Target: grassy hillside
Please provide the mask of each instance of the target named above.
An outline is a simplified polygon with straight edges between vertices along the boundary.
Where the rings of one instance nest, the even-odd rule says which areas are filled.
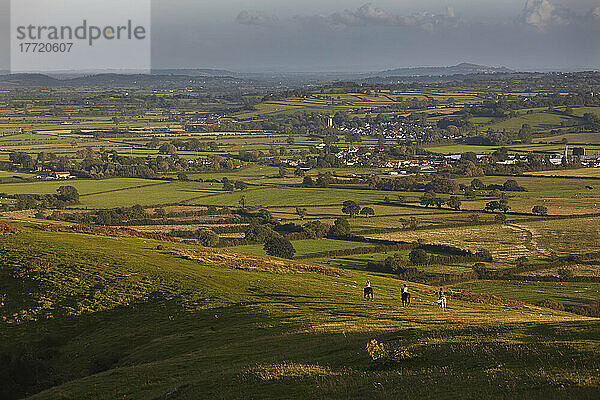
[[[461,398],[597,398],[599,392],[599,353],[600,321],[489,296],[479,296],[456,290],[450,294],[447,313],[437,309],[433,287],[409,283],[414,302],[410,308],[401,307],[398,294],[403,283],[397,279],[218,250],[210,250],[175,242],[123,236],[79,233],[74,229],[50,229],[34,223],[5,222],[0,237],[0,361],[0,398],[83,399],[315,398]],[[365,347],[374,338],[393,354],[374,361]],[[362,300],[362,284],[370,278],[375,290],[375,301]]]

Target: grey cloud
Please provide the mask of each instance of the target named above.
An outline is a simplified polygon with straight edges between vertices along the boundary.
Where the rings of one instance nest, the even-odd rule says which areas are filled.
[[[544,30],[550,26],[554,26],[578,24],[587,24],[600,22],[600,7],[593,8],[585,16],[577,15],[575,12],[568,8],[556,5],[549,0],[527,0],[519,19],[522,24],[530,26],[540,30]]]
[[[278,19],[276,16],[272,16],[260,11],[252,10],[243,10],[237,15],[236,22],[241,24],[250,25],[269,26],[274,25],[278,23]]]
[[[365,26],[369,25],[378,26],[414,26],[429,30],[439,27],[450,26],[456,26],[460,24],[461,20],[455,16],[454,8],[450,7],[446,10],[446,14],[440,15],[427,12],[423,12],[407,16],[391,14],[377,7],[368,2],[354,11],[347,10],[329,15],[321,18],[321,22],[337,25],[348,26]]]

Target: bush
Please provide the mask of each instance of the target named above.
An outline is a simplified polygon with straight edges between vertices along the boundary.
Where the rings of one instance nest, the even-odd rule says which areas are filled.
[[[269,255],[278,257],[292,259],[296,251],[291,242],[285,238],[280,236],[270,236],[266,241],[264,247],[265,252]]]
[[[215,247],[219,245],[220,241],[220,237],[213,231],[209,229],[200,229],[197,233],[197,238],[199,242],[202,246],[209,247]]]
[[[532,208],[532,213],[534,214],[543,215],[547,215],[548,211],[547,207],[545,206],[537,205]]]
[[[562,280],[568,280],[572,279],[575,275],[573,271],[570,269],[564,268],[560,268],[558,271],[559,278]]]
[[[383,343],[377,341],[374,339],[367,343],[366,348],[367,352],[373,361],[375,361],[389,357],[389,353],[386,349]]]
[[[429,259],[429,257],[427,253],[423,250],[419,248],[412,250],[409,254],[409,259],[412,264],[419,265],[424,265],[428,263]]]
[[[249,241],[263,243],[271,236],[276,235],[274,231],[270,227],[265,225],[252,224],[245,230],[245,239]]]
[[[348,222],[345,218],[337,218],[334,224],[329,231],[328,236],[334,238],[341,238],[350,235],[350,226]]]
[[[493,256],[491,252],[489,250],[485,249],[481,249],[475,253],[475,255],[479,260],[484,261],[490,262],[493,261]]]

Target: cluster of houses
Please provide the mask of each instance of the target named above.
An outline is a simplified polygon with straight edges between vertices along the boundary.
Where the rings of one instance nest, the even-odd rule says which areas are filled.
[[[440,155],[433,155],[411,159],[378,161],[375,165],[372,160],[372,155],[382,151],[376,148],[372,147],[359,151],[359,147],[350,147],[342,149],[335,155],[346,166],[363,166],[376,167],[384,169],[388,169],[387,174],[392,175],[404,174],[417,168],[423,171],[434,171],[440,167],[451,165],[461,160],[462,154]],[[577,163],[584,167],[600,167],[600,155],[596,154],[592,155],[586,155],[584,148],[576,148],[570,153],[568,147],[566,147],[564,153],[550,154],[547,160],[552,165],[558,166],[567,163]],[[506,165],[525,164],[529,162],[529,156],[526,154],[514,154],[509,154],[507,158],[501,161],[495,161],[500,165]],[[295,159],[285,159],[280,161],[290,167],[300,167],[304,166],[304,161]],[[482,160],[490,155],[485,154],[478,154],[477,159]]]
[[[423,126],[419,124],[410,122],[383,122],[377,125],[378,131],[385,139],[404,140],[421,140],[425,138],[428,132],[434,128],[430,125]],[[367,136],[372,135],[372,126],[368,123],[363,127],[352,128],[346,127],[340,127],[339,130],[354,133],[363,136]],[[461,138],[461,136],[446,135],[443,139],[454,140]]]
[[[55,171],[41,171],[43,172],[37,175],[36,174],[36,179],[55,180],[63,180],[74,179],[74,175],[73,177],[70,172],[66,171],[59,172]]]

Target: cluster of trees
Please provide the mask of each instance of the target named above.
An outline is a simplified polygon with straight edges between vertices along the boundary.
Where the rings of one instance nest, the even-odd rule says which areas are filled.
[[[223,190],[225,191],[229,191],[231,192],[235,190],[245,190],[248,186],[249,185],[245,182],[240,180],[234,181],[229,180],[226,176],[222,180],[223,186]],[[245,205],[245,196],[244,199],[244,204],[240,206],[244,207]]]
[[[196,172],[234,170],[242,166],[242,162],[233,158],[228,158],[213,154],[200,162],[191,163],[173,153],[165,152],[169,156],[147,157],[139,157],[120,155],[117,150],[106,150],[96,151],[90,148],[80,150],[74,155],[64,155],[58,156],[53,153],[40,152],[35,159],[31,154],[19,152],[9,154],[9,161],[2,164],[2,168],[30,171],[38,167],[44,171],[69,171],[72,175],[84,178],[132,177],[147,178],[153,178],[164,172]]]
[[[360,214],[366,217],[375,215],[375,210],[371,207],[362,207],[357,203],[351,200],[343,201],[342,208],[342,213],[347,214],[352,218],[353,218]]]
[[[455,181],[449,178],[443,177],[436,177],[426,183],[424,176],[407,176],[390,179],[382,179],[375,177],[371,178],[369,185],[373,188],[378,190],[399,191],[430,191],[436,193],[444,193],[453,194],[460,191],[460,185]]]
[[[494,212],[497,210],[505,213],[511,208],[508,204],[508,200],[504,199],[499,199],[501,200],[494,200],[487,203],[486,204],[484,209],[485,211]]]
[[[426,206],[426,207],[433,206],[440,208],[445,204],[450,208],[456,210],[460,210],[462,202],[458,196],[452,196],[448,199],[444,199],[436,196],[434,192],[428,191],[422,196],[420,200],[420,204]]]
[[[75,204],[79,204],[79,194],[76,188],[72,186],[60,186],[57,190],[57,194],[24,194],[8,195],[4,193],[0,194],[0,197],[7,198],[11,198],[16,199],[14,208],[18,210],[33,209],[44,209],[53,208],[60,209]]]

